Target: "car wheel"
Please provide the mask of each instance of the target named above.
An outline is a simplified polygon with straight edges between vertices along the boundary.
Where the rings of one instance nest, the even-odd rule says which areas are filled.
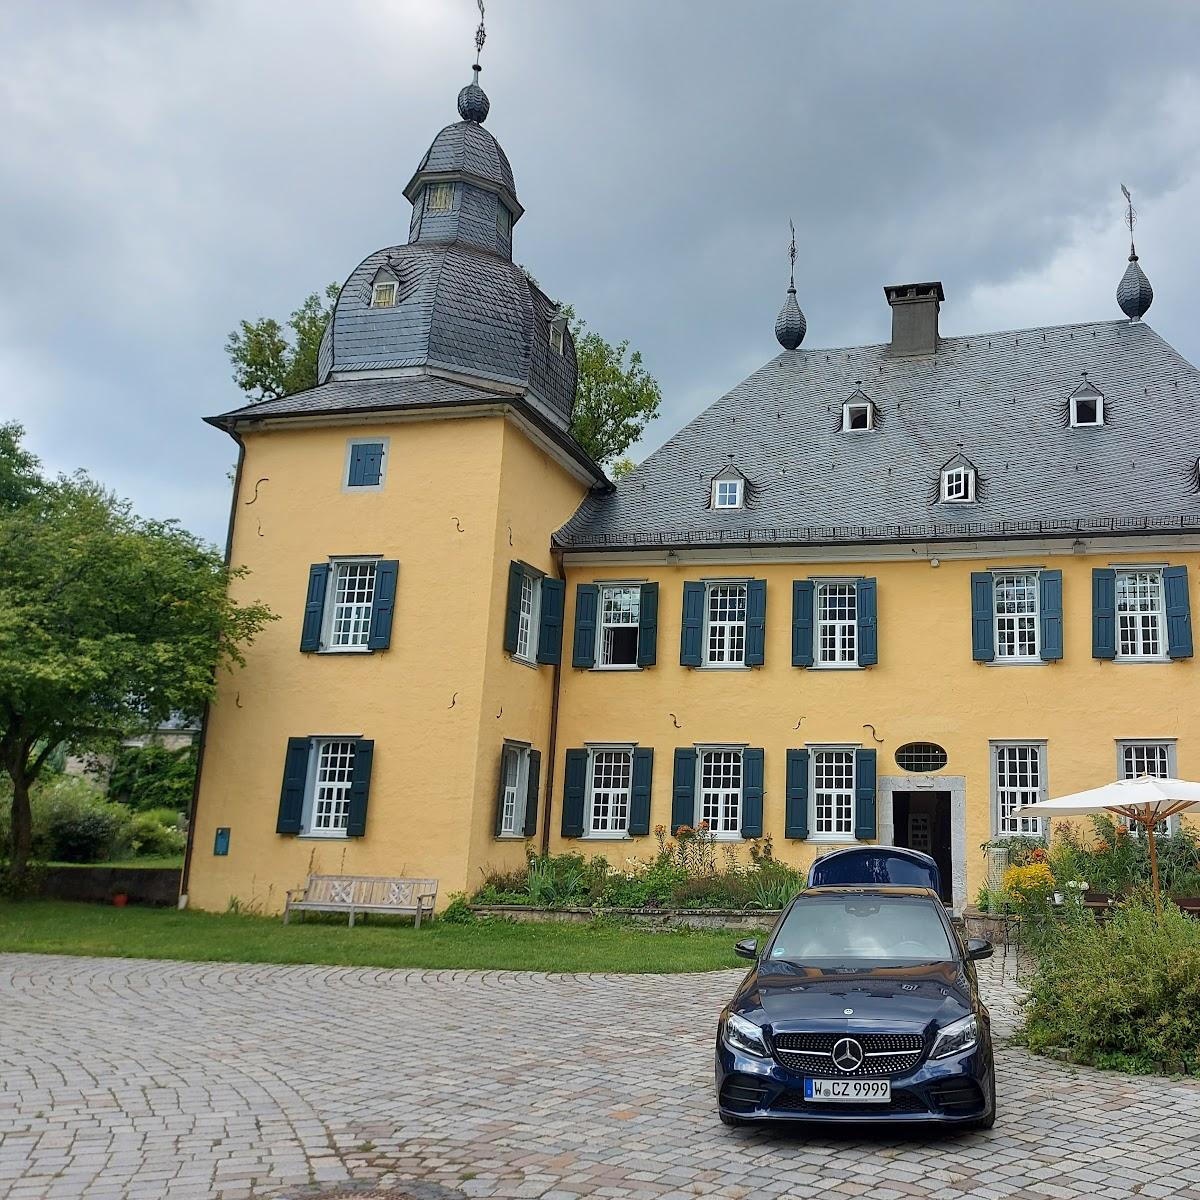
[[[995,1106],[993,1105],[992,1111],[986,1116],[970,1123],[968,1128],[972,1130],[989,1130],[993,1128],[996,1120],[996,1115]]]
[[[747,1126],[748,1122],[724,1112],[719,1112],[719,1118],[724,1126],[736,1128]]]

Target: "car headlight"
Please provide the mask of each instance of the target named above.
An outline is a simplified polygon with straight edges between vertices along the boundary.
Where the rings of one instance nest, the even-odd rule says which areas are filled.
[[[961,1053],[975,1046],[978,1039],[978,1029],[976,1016],[969,1015],[939,1030],[932,1049],[930,1057],[935,1059]]]
[[[723,1041],[731,1049],[759,1057],[769,1057],[763,1032],[760,1027],[744,1017],[731,1013],[725,1020],[723,1028]]]

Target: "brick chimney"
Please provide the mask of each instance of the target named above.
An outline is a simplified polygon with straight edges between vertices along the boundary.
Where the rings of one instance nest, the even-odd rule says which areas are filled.
[[[892,336],[890,346],[894,356],[912,356],[936,353],[938,342],[938,316],[941,302],[945,299],[941,281],[897,285],[885,285],[885,295],[892,310]]]

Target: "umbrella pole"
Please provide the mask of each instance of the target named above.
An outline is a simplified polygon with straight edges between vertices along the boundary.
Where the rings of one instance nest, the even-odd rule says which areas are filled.
[[[1157,812],[1145,821],[1145,827],[1147,832],[1153,896],[1157,915],[1161,917],[1162,912],[1159,885],[1156,845],[1156,833],[1155,829]]]

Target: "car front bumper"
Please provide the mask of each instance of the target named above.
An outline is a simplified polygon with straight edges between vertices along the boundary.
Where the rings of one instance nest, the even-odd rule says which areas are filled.
[[[970,1050],[940,1060],[924,1060],[908,1074],[890,1076],[893,1097],[889,1105],[806,1102],[803,1097],[805,1075],[781,1066],[775,1059],[764,1059],[733,1050],[719,1041],[716,1054],[716,1086],[719,1110],[726,1116],[747,1121],[813,1121],[827,1123],[933,1123],[957,1125],[979,1121],[992,1113],[995,1101],[991,1046],[985,1038]]]

